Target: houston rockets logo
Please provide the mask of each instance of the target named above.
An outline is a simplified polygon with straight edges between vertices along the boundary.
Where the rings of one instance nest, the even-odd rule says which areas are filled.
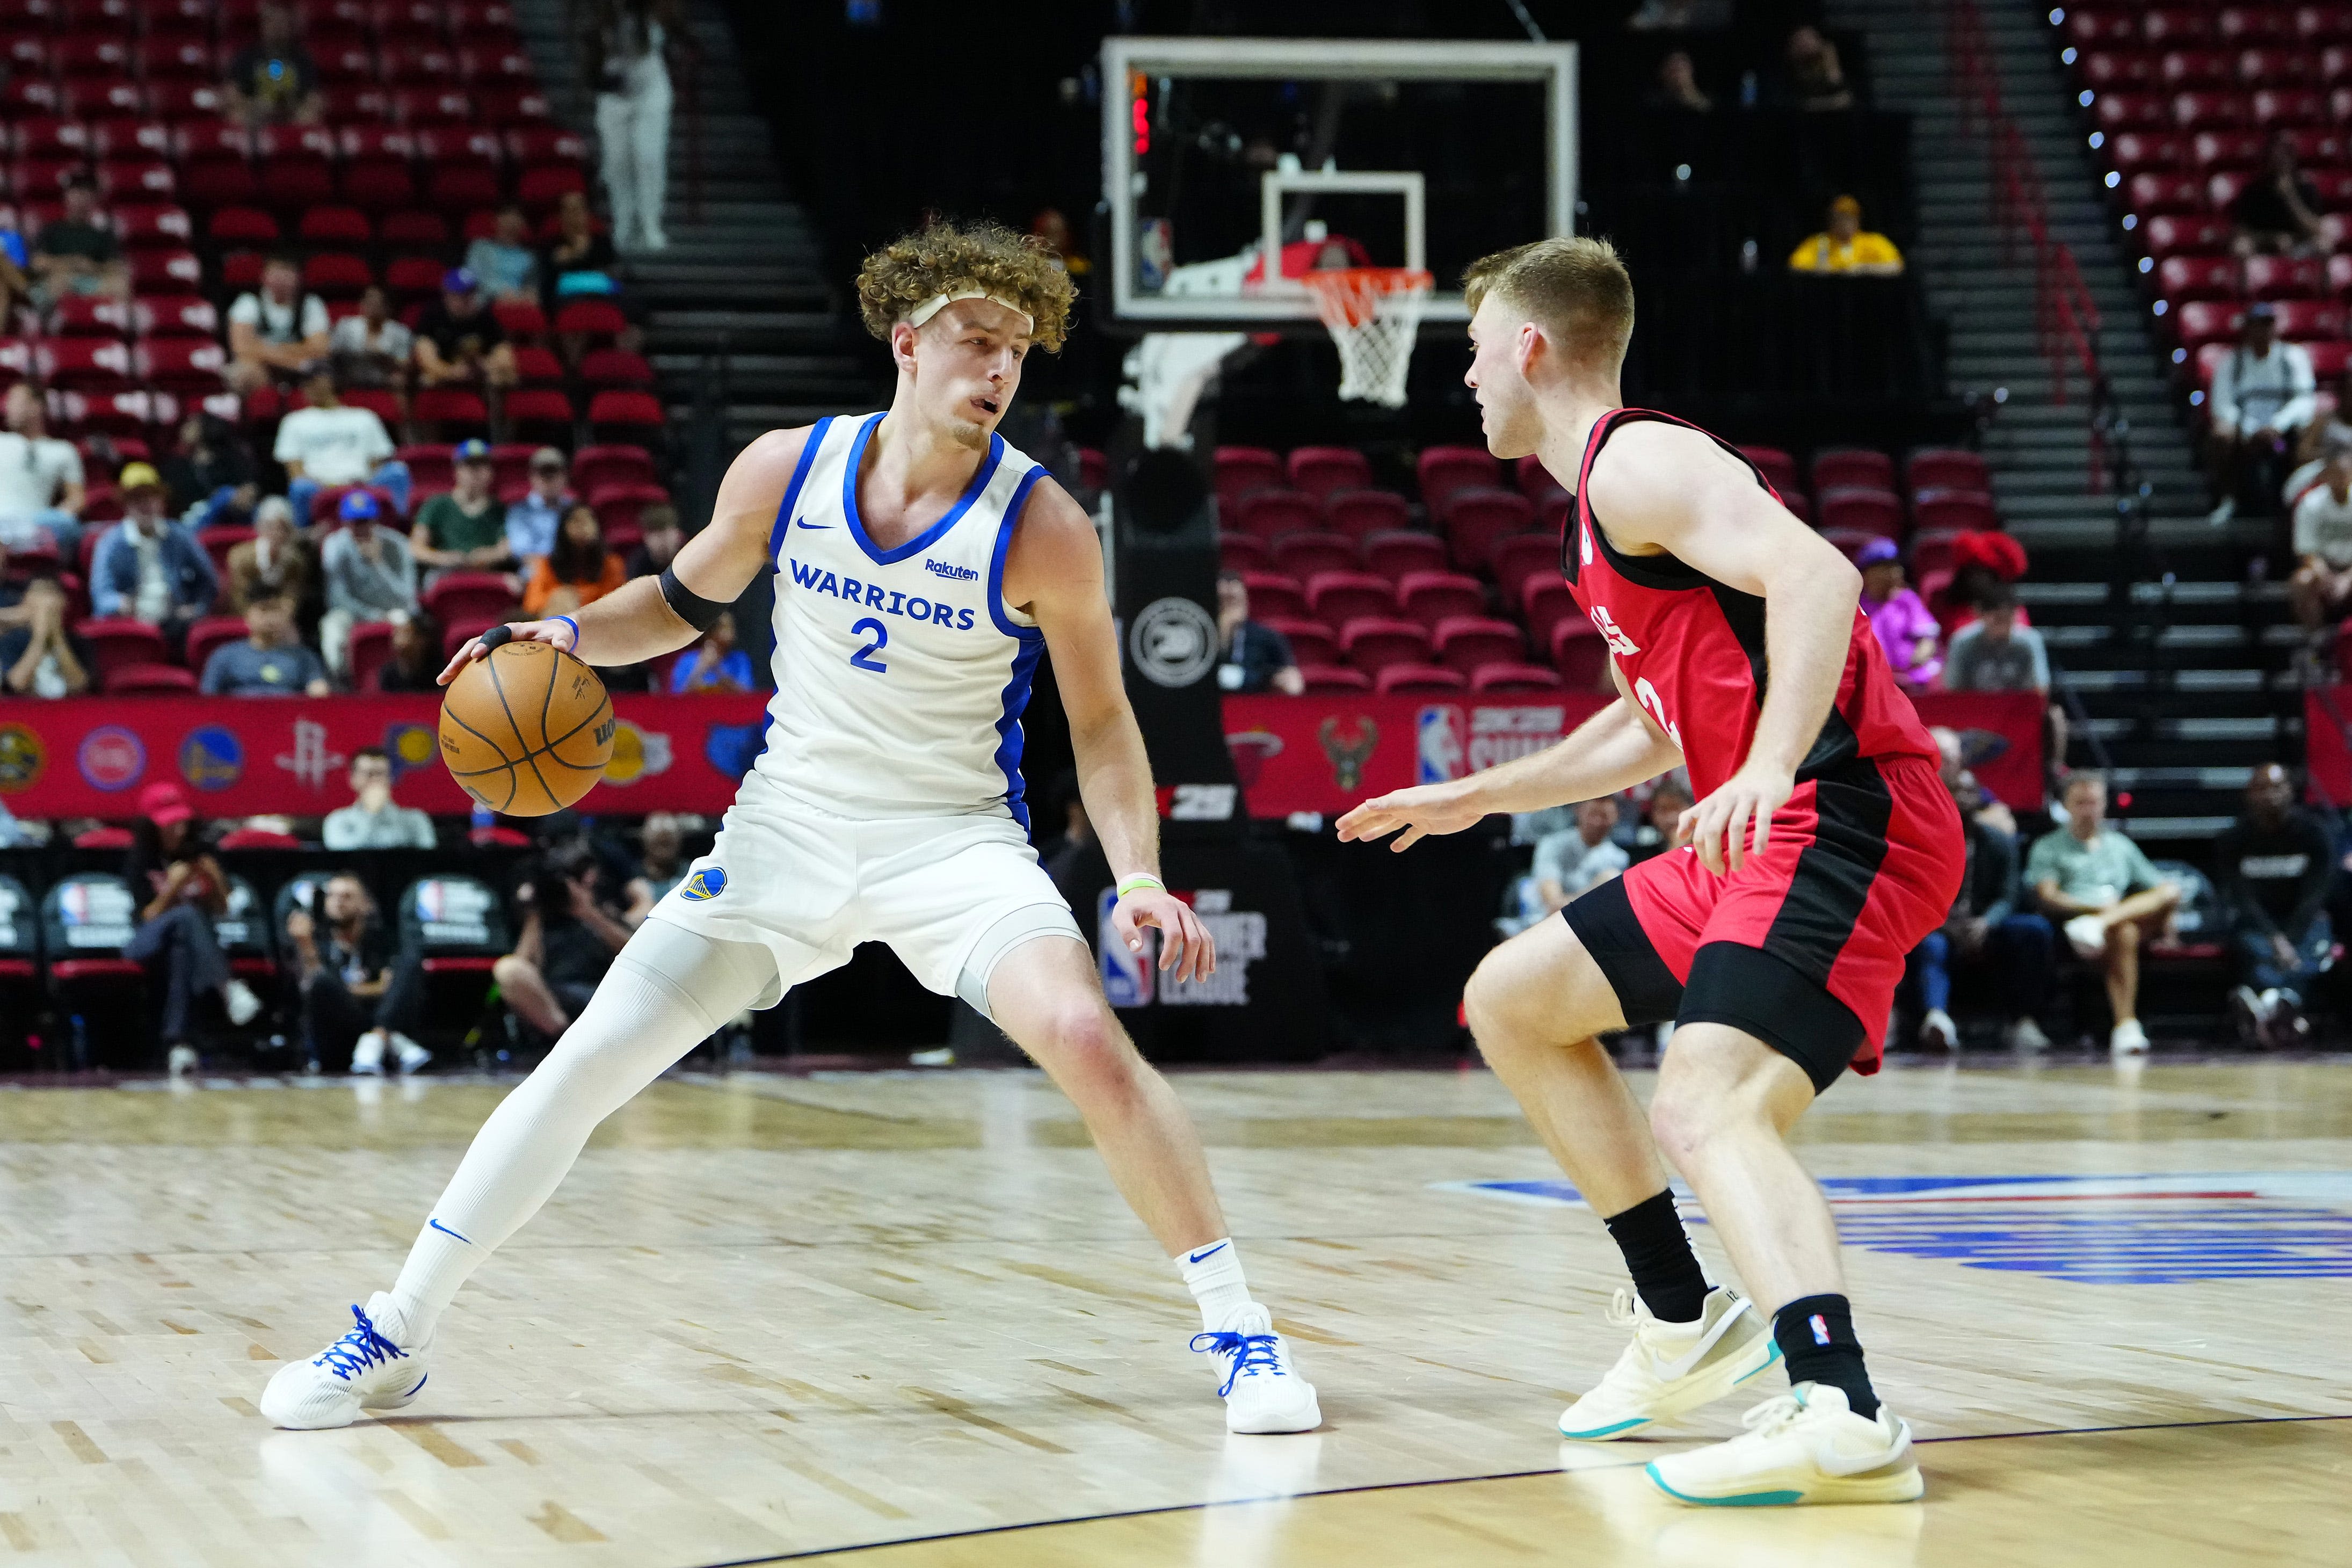
[[[1605,605],[1594,605],[1590,611],[1591,618],[1613,653],[1627,657],[1637,655],[1643,650],[1616,625]]]

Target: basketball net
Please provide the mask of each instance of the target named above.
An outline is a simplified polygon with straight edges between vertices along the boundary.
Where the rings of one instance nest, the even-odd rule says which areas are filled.
[[[1419,323],[1433,287],[1433,276],[1426,270],[1399,268],[1351,268],[1305,271],[1300,279],[1315,295],[1320,318],[1330,331],[1341,361],[1340,397],[1399,407],[1404,405],[1406,378]]]

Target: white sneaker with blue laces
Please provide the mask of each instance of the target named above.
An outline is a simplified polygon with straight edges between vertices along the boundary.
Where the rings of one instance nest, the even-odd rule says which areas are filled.
[[[1315,1387],[1299,1375],[1280,1336],[1272,1331],[1270,1311],[1255,1302],[1229,1321],[1224,1330],[1197,1333],[1189,1343],[1194,1352],[1210,1354],[1222,1377],[1218,1394],[1225,1400],[1228,1431],[1238,1434],[1275,1434],[1309,1432],[1322,1424]]]
[[[1561,1436],[1576,1441],[1604,1441],[1630,1436],[1647,1426],[1677,1417],[1724,1396],[1772,1364],[1780,1353],[1769,1326],[1738,1292],[1719,1285],[1707,1293],[1700,1319],[1689,1323],[1668,1323],[1654,1317],[1633,1291],[1619,1289],[1607,1312],[1611,1323],[1633,1331],[1633,1342],[1599,1384],[1565,1411],[1558,1423]]]
[[[399,1313],[388,1295],[380,1292],[371,1298],[365,1310],[353,1306],[354,1328],[311,1360],[287,1364],[272,1376],[259,1404],[260,1412],[277,1426],[300,1431],[349,1426],[362,1411],[400,1408],[412,1401],[428,1380],[425,1359],[430,1343],[404,1346],[396,1342],[400,1331]]]

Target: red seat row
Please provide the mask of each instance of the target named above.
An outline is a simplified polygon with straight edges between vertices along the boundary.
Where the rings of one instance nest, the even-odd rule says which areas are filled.
[[[502,130],[548,122],[553,111],[538,88],[508,80],[498,85],[395,88],[362,83],[321,86],[322,117],[328,124],[392,122],[413,126],[478,126]],[[130,79],[56,80],[38,75],[21,75],[0,85],[0,113],[95,120],[129,117],[167,121],[191,121],[224,112],[222,89],[215,83],[192,79],[134,80]]]
[[[209,38],[217,30],[223,38],[242,43],[257,35],[262,0],[0,0],[0,26],[13,33],[100,32],[117,37]],[[404,36],[444,33],[457,41],[518,37],[512,9],[501,0],[301,0],[297,5],[311,39],[354,33]]]
[[[2318,43],[2334,40],[2352,41],[2352,4],[2324,3],[2297,5],[2149,7],[2127,5],[2067,5],[2053,13],[2053,20],[2062,21],[2067,41],[2076,46],[2126,46],[2139,42],[2165,47],[2207,44]]]
[[[2205,174],[2226,170],[2256,170],[2263,164],[2273,132],[2263,130],[2205,130],[2187,134],[2170,132],[2126,132],[2100,137],[2094,149],[2103,153],[2110,168],[2124,179],[2137,173],[2188,171]],[[2352,162],[2345,135],[2335,129],[2305,129],[2289,132],[2302,166],[2325,168]]]
[[[2286,47],[2256,47],[2235,50],[2200,48],[2158,52],[2131,49],[2089,49],[2082,51],[2074,65],[2077,80],[2097,90],[2208,89],[2243,86],[2254,88],[2352,82],[2352,44],[2331,44],[2315,49]]]

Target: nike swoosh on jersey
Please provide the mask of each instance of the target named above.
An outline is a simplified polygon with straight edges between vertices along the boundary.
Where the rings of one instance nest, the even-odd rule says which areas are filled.
[[[832,529],[835,525],[811,523],[804,519],[797,520],[797,526],[803,530],[814,531],[824,531]]]

